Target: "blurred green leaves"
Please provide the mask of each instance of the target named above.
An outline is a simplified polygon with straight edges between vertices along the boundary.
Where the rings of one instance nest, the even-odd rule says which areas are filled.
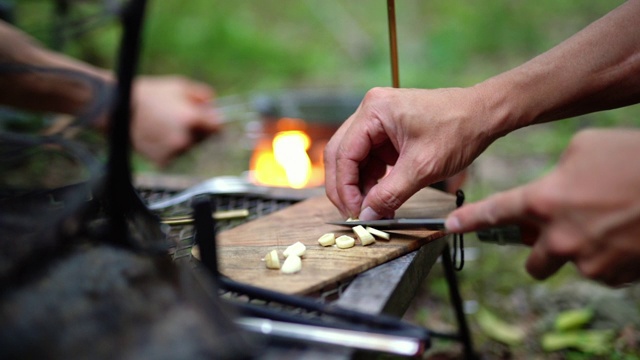
[[[211,83],[223,94],[289,87],[332,87],[366,89],[375,86],[389,86],[390,80],[386,4],[384,0],[357,1],[341,0],[273,0],[235,1],[215,0],[163,1],[149,1],[143,48],[142,71],[155,74],[180,73]],[[622,1],[585,3],[577,0],[498,0],[489,2],[433,0],[402,0],[396,2],[401,85],[417,87],[468,86],[516,65],[556,44],[613,8]],[[114,21],[108,25],[87,33],[69,44],[65,51],[103,66],[113,64],[119,33]],[[36,30],[40,39],[51,38],[46,29],[55,21],[50,0],[28,0],[17,4],[18,20],[29,30]],[[96,0],[72,6],[87,14],[98,12],[103,3]]]

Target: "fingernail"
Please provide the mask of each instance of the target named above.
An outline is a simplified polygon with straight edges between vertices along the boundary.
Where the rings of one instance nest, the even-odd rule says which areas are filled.
[[[458,218],[454,216],[450,216],[446,219],[445,223],[445,227],[447,231],[455,233],[455,232],[459,232],[462,227],[460,222]]]
[[[381,216],[375,211],[372,208],[368,207],[361,211],[361,212],[359,216],[359,220],[366,221],[373,220],[377,220],[381,218]]]

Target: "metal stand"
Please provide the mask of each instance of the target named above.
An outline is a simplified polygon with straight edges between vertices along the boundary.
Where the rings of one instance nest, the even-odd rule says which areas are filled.
[[[449,290],[450,299],[456,318],[458,325],[458,340],[462,343],[464,356],[465,359],[476,359],[478,358],[474,350],[471,336],[464,312],[463,305],[459,290],[457,278],[451,257],[451,251],[448,243],[444,248],[441,256],[443,267]]]

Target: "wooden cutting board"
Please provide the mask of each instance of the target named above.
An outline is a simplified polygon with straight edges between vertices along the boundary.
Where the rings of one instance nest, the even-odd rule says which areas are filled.
[[[316,240],[325,233],[332,232],[337,236],[345,234],[354,235],[351,229],[333,225],[326,224],[327,221],[340,221],[344,220],[338,211],[325,196],[317,196],[298,203],[279,211],[220,233],[218,237],[218,248],[219,268],[223,274],[237,281],[289,294],[307,295],[315,292],[333,288],[339,283],[373,267],[408,253],[431,241],[444,236],[444,232],[427,230],[392,231],[390,241],[380,240],[370,246],[361,246],[357,240],[355,248],[341,249],[334,247],[321,247]],[[435,217],[444,216],[455,208],[455,196],[429,188],[425,188],[416,194],[396,212],[396,217]],[[262,259],[270,250],[277,249],[283,262],[282,251],[298,240],[307,246],[306,254],[302,260],[302,270],[295,274],[284,274],[277,270],[267,269]]]

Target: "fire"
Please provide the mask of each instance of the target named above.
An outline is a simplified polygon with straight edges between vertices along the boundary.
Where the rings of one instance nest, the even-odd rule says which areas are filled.
[[[272,139],[262,139],[258,142],[251,160],[252,180],[256,183],[271,186],[301,188],[322,185],[324,178],[324,172],[321,155],[322,150],[318,151],[318,146],[323,144],[313,144],[312,138],[302,129],[287,129],[276,132]],[[280,119],[290,126],[284,126],[279,122],[279,128],[291,128],[292,119]]]
[[[308,150],[311,142],[310,138],[303,131],[284,131],[275,135],[273,142],[273,151],[276,162],[284,169],[288,184],[293,188],[303,188],[308,183],[311,176],[311,161],[306,151]]]

